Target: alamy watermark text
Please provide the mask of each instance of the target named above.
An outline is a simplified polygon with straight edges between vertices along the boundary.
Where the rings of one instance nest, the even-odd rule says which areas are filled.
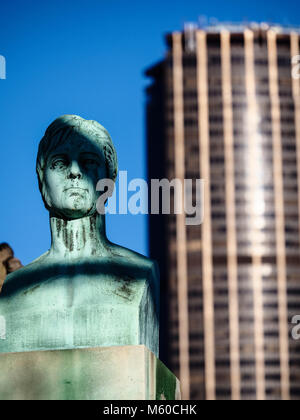
[[[6,338],[6,321],[4,316],[0,316],[0,340],[5,340]]]
[[[296,324],[295,325],[292,330],[292,338],[295,340],[300,340],[300,315],[295,315],[292,319],[292,324]]]
[[[4,56],[0,55],[0,79],[6,79],[6,60]]]
[[[167,215],[173,214],[180,215],[185,215],[185,221],[186,225],[198,225],[202,224],[204,216],[204,181],[199,179],[187,179],[183,180],[177,179],[170,180],[166,179],[152,179],[150,185],[144,179],[133,179],[128,183],[127,171],[120,171],[119,176],[119,182],[116,188],[114,182],[110,179],[103,179],[98,182],[96,189],[102,193],[97,202],[97,209],[99,214],[129,214],[136,215],[141,214],[148,215],[146,214],[156,215],[160,214]],[[133,193],[130,197],[129,198],[129,193]]]
[[[295,55],[297,56],[292,57],[292,75],[293,79],[300,79],[300,55]]]

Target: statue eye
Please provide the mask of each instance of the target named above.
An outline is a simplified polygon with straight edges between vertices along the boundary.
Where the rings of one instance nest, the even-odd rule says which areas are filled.
[[[97,166],[98,164],[97,160],[96,159],[88,158],[86,159],[85,159],[81,162],[86,166]]]
[[[51,168],[54,169],[62,169],[69,165],[68,164],[67,160],[64,158],[57,158],[52,161]]]

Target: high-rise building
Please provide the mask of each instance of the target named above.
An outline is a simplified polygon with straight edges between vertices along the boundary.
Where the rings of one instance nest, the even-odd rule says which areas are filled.
[[[204,222],[198,226],[186,226],[185,215],[150,216],[150,255],[159,261],[162,280],[162,351],[161,358],[181,378],[183,397],[193,399],[300,399],[300,342],[292,337],[293,317],[300,314],[300,77],[299,73],[300,51],[300,30],[264,24],[238,25],[225,24],[201,29],[193,25],[187,25],[184,31],[168,34],[166,58],[146,72],[152,80],[147,90],[147,122],[149,179],[204,179]]]

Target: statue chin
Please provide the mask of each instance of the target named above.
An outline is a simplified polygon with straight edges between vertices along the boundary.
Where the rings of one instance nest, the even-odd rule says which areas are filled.
[[[68,198],[62,202],[53,203],[53,201],[48,197],[44,200],[47,209],[52,217],[70,220],[74,220],[92,216],[97,212],[96,205],[92,202],[87,202],[86,198],[78,196],[68,197]]]
[[[93,216],[96,212],[96,209],[94,205],[93,207],[92,207],[88,209],[86,207],[82,208],[67,207],[61,208],[50,208],[50,215],[53,217],[70,220],[75,220]]]

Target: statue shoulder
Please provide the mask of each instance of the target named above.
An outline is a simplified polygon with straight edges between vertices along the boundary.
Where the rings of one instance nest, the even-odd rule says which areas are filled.
[[[3,292],[9,284],[11,286],[14,284],[21,284],[21,283],[25,285],[27,281],[31,277],[32,273],[40,267],[48,253],[48,252],[42,255],[38,258],[32,262],[16,271],[8,275],[5,280],[3,287]]]
[[[145,256],[127,248],[111,243],[110,242],[110,247],[114,256],[123,259],[123,258],[133,265],[138,267],[148,272],[158,279],[159,279],[159,268],[157,262]]]

